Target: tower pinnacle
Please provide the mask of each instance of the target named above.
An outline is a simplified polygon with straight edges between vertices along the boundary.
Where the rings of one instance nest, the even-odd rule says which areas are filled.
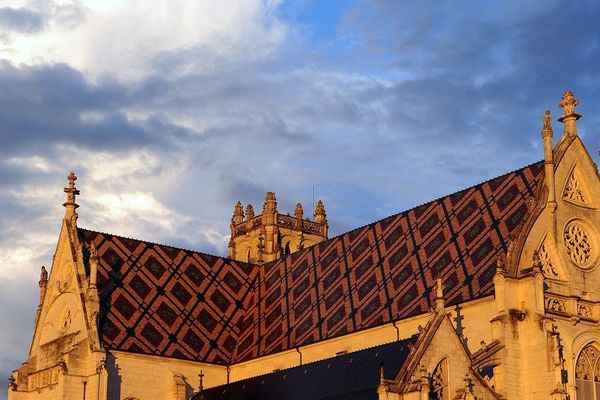
[[[577,132],[576,121],[582,116],[575,112],[575,107],[579,104],[579,100],[575,98],[572,91],[568,90],[563,94],[561,102],[559,103],[559,107],[563,109],[563,115],[557,120],[564,124],[564,134],[568,135],[569,137],[573,137],[577,136]]]
[[[66,209],[65,215],[65,219],[75,220],[76,223],[77,215],[75,211],[79,206],[76,202],[76,196],[80,194],[79,190],[76,189],[75,182],[78,179],[74,172],[71,171],[67,177],[68,181],[68,187],[64,188],[64,191],[67,195],[67,201],[63,205]]]
[[[551,115],[549,110],[546,110],[543,118],[543,126],[541,134],[543,139],[544,149],[545,171],[545,183],[548,191],[547,206],[552,214],[557,209],[557,204],[555,198],[555,185],[554,170],[553,151],[552,144],[553,132],[551,124]]]

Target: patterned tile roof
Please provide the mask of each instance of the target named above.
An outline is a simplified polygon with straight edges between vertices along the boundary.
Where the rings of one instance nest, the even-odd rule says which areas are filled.
[[[107,348],[126,351],[222,364],[229,363],[239,335],[237,324],[243,312],[242,304],[250,292],[256,275],[255,266],[197,252],[81,229],[77,229],[84,248],[85,257],[88,258],[90,244],[94,243],[99,256],[98,283],[101,298],[100,329],[101,340]]]
[[[260,267],[206,254],[80,229],[79,233],[85,252],[94,243],[100,259],[98,278],[101,291],[101,339],[107,348],[223,364],[238,362],[364,329],[425,312],[434,303],[432,290],[436,277],[443,278],[447,303],[455,304],[493,294],[492,280],[497,255],[507,249],[510,236],[515,233],[527,210],[528,199],[536,194],[543,169],[543,162],[538,162],[472,187],[348,232]]]
[[[225,400],[229,399],[242,400],[274,400],[285,399],[308,400],[378,400],[377,388],[380,382],[380,366],[384,366],[384,378],[389,379],[394,379],[409,356],[410,350],[409,345],[414,345],[417,336],[411,338],[378,346],[291,368],[282,370],[259,376],[204,390],[195,396],[193,400]]]
[[[515,233],[527,211],[529,198],[535,195],[543,169],[542,161],[351,231],[263,266],[260,270],[256,289],[248,297],[250,306],[238,324],[240,334],[233,358],[238,362],[379,325],[425,312],[434,302],[433,286],[438,277],[443,279],[447,304],[455,304],[492,294],[496,260],[500,251],[506,251],[511,234]]]

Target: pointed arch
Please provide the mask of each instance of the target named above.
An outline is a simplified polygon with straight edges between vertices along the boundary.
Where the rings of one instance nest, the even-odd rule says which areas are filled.
[[[597,343],[589,343],[580,352],[575,362],[575,378],[577,389],[577,399],[600,400],[600,350]]]
[[[430,382],[430,391],[429,398],[433,400],[448,400],[449,398],[448,366],[447,358],[445,357],[439,361],[431,375]]]

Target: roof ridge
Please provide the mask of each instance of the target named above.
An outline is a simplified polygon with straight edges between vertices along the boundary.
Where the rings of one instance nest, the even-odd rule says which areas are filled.
[[[145,240],[130,237],[122,235],[105,232],[81,227],[77,227],[78,231],[83,230],[95,233],[104,235],[111,236],[123,239],[132,240],[148,244],[160,246],[170,247],[174,249],[189,252],[200,254],[212,257],[217,257],[223,259],[227,261],[231,261],[239,264],[243,264],[251,266],[258,267],[258,265],[250,263],[234,260],[230,258],[218,255],[212,254],[207,253],[202,251],[194,250],[172,245]]]
[[[395,213],[349,230],[306,248],[286,255],[264,264],[262,265],[269,265],[296,254],[311,247],[325,243],[338,239],[350,233],[376,224],[386,219],[398,216],[399,215],[407,213],[420,207],[436,202],[440,200],[474,188],[497,179],[528,168],[540,163],[544,163],[544,160],[539,160],[537,161],[493,177],[470,186],[433,199],[419,204],[407,209]]]

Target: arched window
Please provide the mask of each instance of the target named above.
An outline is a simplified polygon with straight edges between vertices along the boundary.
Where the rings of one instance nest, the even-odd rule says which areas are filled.
[[[448,383],[448,372],[447,359],[445,358],[438,363],[433,372],[430,379],[430,391],[429,396],[430,400],[449,400]]]
[[[594,345],[587,345],[581,352],[577,360],[575,371],[575,375],[577,388],[577,399],[596,400],[600,400],[600,352]]]

